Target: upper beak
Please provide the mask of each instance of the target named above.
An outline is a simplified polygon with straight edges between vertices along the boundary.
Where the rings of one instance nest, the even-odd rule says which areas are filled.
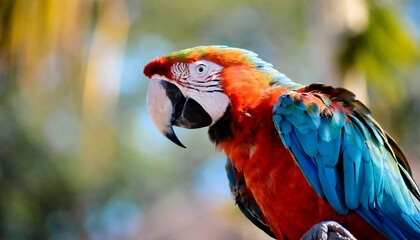
[[[147,95],[148,109],[149,112],[155,125],[166,137],[179,146],[185,148],[185,147],[178,139],[173,129],[173,125],[186,128],[198,128],[208,126],[212,123],[212,119],[210,116],[194,99],[184,96],[180,89],[175,85],[167,81],[156,78],[152,78],[150,81]]]

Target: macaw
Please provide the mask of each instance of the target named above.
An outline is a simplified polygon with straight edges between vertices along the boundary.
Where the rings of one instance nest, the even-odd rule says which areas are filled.
[[[200,46],[169,54],[152,60],[144,69],[144,74],[150,79],[147,98],[149,112],[155,125],[166,137],[179,146],[184,147],[173,130],[173,126],[191,129],[209,127],[209,138],[227,157],[226,169],[230,187],[239,208],[250,221],[275,239],[299,239],[305,234],[304,239],[327,239],[329,230],[335,229],[336,234],[344,239],[420,239],[420,192],[412,176],[410,167],[404,155],[395,142],[372,117],[369,109],[348,90],[320,84],[303,85],[296,83],[278,71],[251,51],[223,46]]]

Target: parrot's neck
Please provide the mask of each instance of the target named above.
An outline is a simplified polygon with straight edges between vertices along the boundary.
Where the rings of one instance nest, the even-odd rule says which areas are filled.
[[[242,154],[242,153],[251,152],[255,145],[255,137],[265,130],[275,137],[275,129],[272,120],[272,109],[279,96],[284,92],[291,89],[295,89],[301,86],[295,83],[283,74],[273,69],[270,64],[262,64],[257,68],[250,68],[246,66],[238,65],[225,68],[221,75],[221,81],[226,94],[230,100],[230,105],[223,117],[214,124],[209,130],[209,134],[211,141],[215,143],[218,148],[224,151],[229,158]],[[245,159],[241,157],[236,160],[232,159],[233,163],[236,167],[240,167]]]
[[[257,142],[256,138],[263,133],[270,136],[276,136],[274,125],[272,121],[272,109],[280,94],[290,89],[278,86],[277,86],[275,87],[270,87],[260,92],[258,98],[254,96],[257,101],[257,103],[247,105],[245,100],[242,104],[235,105],[233,102],[227,110],[224,116],[209,129],[209,135],[212,142],[230,158],[237,169],[240,169],[243,165],[243,161],[247,160],[255,147]]]

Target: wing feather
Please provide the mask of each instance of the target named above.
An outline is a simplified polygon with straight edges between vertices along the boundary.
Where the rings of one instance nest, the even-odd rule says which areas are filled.
[[[234,196],[236,203],[241,211],[251,222],[262,230],[270,236],[276,238],[274,234],[266,221],[264,216],[256,202],[252,194],[248,189],[245,182],[243,175],[238,172],[233,165],[229,159],[227,159],[226,166],[226,170],[228,178],[231,191]]]
[[[371,116],[368,108],[355,98],[354,93],[342,88],[335,88],[319,84],[313,84],[300,89],[283,93],[279,98],[273,110],[273,121],[284,145],[290,150],[308,181],[321,198],[325,198],[338,213],[345,214],[350,210],[356,211],[369,223],[389,238],[396,239],[420,239],[420,192],[412,176],[410,167],[404,155],[393,139],[387,134]]]

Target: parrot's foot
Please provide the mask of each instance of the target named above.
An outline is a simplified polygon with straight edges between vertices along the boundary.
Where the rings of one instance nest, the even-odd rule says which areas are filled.
[[[325,221],[315,225],[307,232],[302,236],[301,240],[356,240],[356,238],[346,229],[338,223],[333,221]]]

